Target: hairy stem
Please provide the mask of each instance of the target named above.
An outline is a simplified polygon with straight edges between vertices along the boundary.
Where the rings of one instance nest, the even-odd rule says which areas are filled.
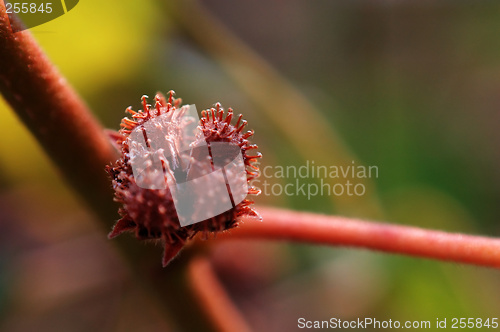
[[[404,226],[339,217],[260,207],[259,209],[264,221],[260,223],[250,219],[239,228],[221,236],[221,238],[253,238],[305,242],[317,244],[357,247],[425,258],[491,267],[500,268],[500,239],[480,236],[476,236],[432,230],[427,230],[415,227]]]
[[[4,4],[0,1],[0,91],[5,99],[34,136],[68,181],[93,209],[103,218],[116,218],[116,208],[112,203],[111,188],[104,169],[105,165],[116,159],[116,153],[103,133],[103,129],[90,112],[85,104],[51,63],[28,31],[13,33],[10,24],[16,25],[20,22],[10,22]]]
[[[105,165],[118,158],[101,126],[84,103],[51,63],[28,31],[13,33],[9,21],[4,4],[0,0],[0,91],[13,110],[33,134],[73,189],[86,201],[92,210],[99,218],[104,229],[109,230],[118,217],[117,208],[113,202],[111,184],[104,170]],[[210,331],[210,322],[197,317],[200,312],[193,303],[190,290],[184,279],[186,267],[180,261],[163,270],[160,263],[161,250],[152,246],[145,246],[128,236],[112,241],[120,250],[138,281],[154,295],[159,307],[163,307],[178,329],[189,331]]]

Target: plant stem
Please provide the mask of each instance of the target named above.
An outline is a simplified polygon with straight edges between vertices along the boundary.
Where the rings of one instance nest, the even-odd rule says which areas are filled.
[[[239,331],[240,332],[248,332],[252,330],[249,327],[238,309],[234,305],[219,280],[212,266],[208,260],[203,258],[195,258],[190,262],[189,271],[189,275],[191,283],[200,303],[205,310],[207,316],[211,318],[218,331],[227,332]]]
[[[117,158],[116,153],[104,133],[102,128],[84,103],[51,63],[28,31],[13,33],[10,24],[16,25],[20,22],[10,22],[4,4],[0,1],[0,91],[5,99],[34,136],[68,181],[100,217],[111,221],[117,216],[116,208],[112,202],[112,193],[110,183],[104,170],[104,166]]]
[[[432,230],[427,230],[415,227],[404,226],[346,218],[260,207],[259,209],[264,221],[259,223],[250,218],[239,228],[222,235],[220,238],[230,239],[241,238],[253,238],[305,242],[317,244],[357,247],[425,258],[491,267],[500,268],[500,239],[481,236],[476,236]]]
[[[105,172],[105,165],[118,158],[102,128],[84,103],[51,63],[28,31],[13,33],[9,21],[4,4],[0,0],[0,91],[8,103],[38,141],[72,187],[86,202],[99,219],[103,228],[109,231],[114,221],[118,218],[117,207],[113,202],[111,183]],[[120,250],[140,285],[150,291],[157,303],[170,317],[178,329],[188,331],[210,331],[210,322],[199,317],[200,312],[193,301],[191,292],[185,280],[186,263],[174,262],[166,269],[161,269],[161,251],[158,247],[141,245],[133,237],[122,237],[112,241]]]

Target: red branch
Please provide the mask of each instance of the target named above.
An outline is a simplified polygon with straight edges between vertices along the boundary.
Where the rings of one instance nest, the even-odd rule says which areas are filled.
[[[108,222],[117,217],[116,208],[112,203],[111,187],[104,170],[105,165],[116,159],[116,154],[100,125],[92,115],[85,104],[52,64],[40,48],[28,30],[13,33],[10,23],[17,26],[18,22],[10,22],[3,2],[0,0],[0,91],[5,99],[41,145],[66,178],[98,213]]]
[[[319,244],[358,247],[388,252],[426,258],[500,268],[500,239],[423,229],[420,228],[365,221],[341,217],[330,216],[260,207],[259,211],[263,218],[263,222],[258,222],[249,218],[240,228],[231,231],[221,236],[221,238],[231,239],[236,238],[252,238],[295,241]]]
[[[209,261],[202,258],[195,258],[190,262],[189,269],[189,276],[191,284],[200,303],[216,327],[218,331],[229,332],[248,332],[252,330],[249,327],[238,309],[234,305],[218,279]]]

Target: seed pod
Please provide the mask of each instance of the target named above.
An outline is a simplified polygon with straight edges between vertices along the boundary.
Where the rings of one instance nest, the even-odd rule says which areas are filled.
[[[181,250],[187,240],[192,238],[200,231],[205,240],[210,234],[227,230],[238,226],[240,216],[254,216],[261,219],[257,212],[252,208],[253,201],[246,198],[228,210],[212,217],[186,226],[181,226],[171,190],[168,186],[164,189],[147,189],[138,185],[133,173],[134,158],[131,153],[133,142],[131,135],[135,128],[140,128],[150,121],[154,123],[160,116],[168,121],[168,134],[163,138],[176,147],[181,146],[183,123],[176,117],[181,109],[181,100],[173,97],[174,92],[170,91],[168,100],[160,93],[156,94],[154,108],[147,104],[147,96],[142,97],[143,110],[136,112],[130,107],[126,110],[132,117],[122,119],[120,130],[110,135],[121,152],[121,158],[105,169],[111,177],[116,201],[122,204],[118,212],[121,217],[107,237],[113,238],[124,232],[133,232],[138,239],[143,240],[157,239],[163,242],[165,247],[163,262],[164,267]],[[233,111],[230,107],[225,113],[220,104],[216,104],[215,108],[202,111],[196,136],[188,151],[175,151],[176,158],[161,158],[164,173],[160,173],[163,182],[167,184],[167,175],[181,171],[179,163],[184,162],[190,163],[185,172],[188,177],[193,175],[199,168],[199,161],[197,157],[197,145],[224,142],[231,147],[240,149],[246,173],[245,194],[258,195],[261,191],[249,185],[249,182],[260,174],[258,166],[254,164],[262,154],[251,151],[257,149],[257,145],[251,145],[248,139],[253,135],[253,131],[242,132],[247,122],[240,115],[233,125]],[[195,192],[195,198],[200,201],[220,199],[218,195],[208,191]],[[217,158],[211,156],[212,164]]]

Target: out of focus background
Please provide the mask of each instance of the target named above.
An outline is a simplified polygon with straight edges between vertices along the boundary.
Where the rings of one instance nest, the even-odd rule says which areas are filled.
[[[378,166],[379,176],[366,181],[366,194],[356,197],[263,194],[256,199],[258,204],[331,214],[338,214],[456,232],[500,236],[500,4],[492,1],[393,0],[324,1],[284,0],[224,1],[218,0],[184,1],[82,0],[71,12],[30,31],[105,126],[116,130],[127,106],[140,107],[140,96],[173,89],[186,104],[196,104],[199,111],[218,102],[244,115],[264,156],[260,167],[270,166],[335,165],[350,164]],[[101,228],[63,180],[38,145],[7,105],[0,99],[1,136],[0,145],[0,325],[1,331],[167,331],[171,325],[140,286],[132,279]],[[271,242],[228,241],[215,248],[211,259],[234,300],[256,331],[293,331],[300,316],[310,320],[374,318],[381,320],[428,320],[460,318],[500,318],[500,273],[495,270],[357,250]],[[296,178],[272,178],[269,183],[295,183]],[[305,183],[318,183],[319,179],[310,178]]]

